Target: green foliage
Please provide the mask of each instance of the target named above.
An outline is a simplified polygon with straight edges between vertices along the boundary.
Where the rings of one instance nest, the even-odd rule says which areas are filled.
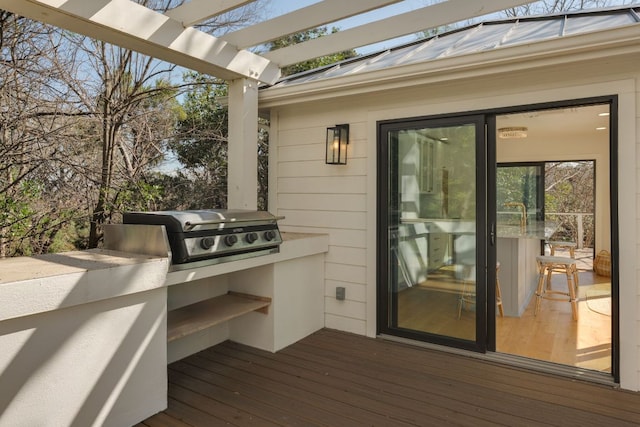
[[[115,212],[132,211],[149,210],[153,210],[160,198],[162,191],[162,187],[142,180],[130,182],[118,191],[117,195],[114,199],[114,204],[109,209]]]
[[[228,132],[228,110],[219,103],[218,99],[227,94],[227,87],[223,82],[194,72],[187,72],[183,77],[186,83],[190,84],[190,89],[185,93],[182,105],[182,113],[177,123],[176,133],[169,143],[169,147],[177,156],[181,164],[188,168],[200,168],[219,169],[219,167],[226,167],[226,144]]]
[[[537,220],[541,220],[542,207],[538,205],[538,194],[536,190],[542,185],[542,173],[543,167],[539,164],[533,164],[529,165],[502,166],[497,169],[496,179],[497,189],[496,199],[497,203],[497,219],[500,224],[519,225],[521,218],[521,211],[519,207],[511,206],[506,206],[507,203],[523,203],[527,211],[527,221],[530,223]]]
[[[227,87],[224,82],[195,72],[187,72],[182,76],[188,88],[184,95],[179,118],[176,125],[176,131],[168,143],[168,147],[175,155],[182,168],[170,176],[155,176],[152,181],[162,188],[159,204],[171,209],[226,208],[228,113],[227,108],[220,104],[219,99],[227,95]]]
[[[0,193],[0,224],[2,224],[2,228],[0,228],[0,238],[6,242],[13,242],[12,246],[16,251],[21,237],[26,235],[31,225],[30,219],[36,213],[33,205],[41,195],[40,186],[33,181],[25,180],[19,184],[17,190],[12,194],[8,192],[4,193]]]
[[[61,210],[52,212],[41,210],[44,185],[34,180],[22,180],[13,192],[7,192],[0,194],[0,241],[3,247],[3,251],[6,256],[25,256],[43,253],[54,250],[58,247],[63,247],[67,250],[75,249],[75,245],[68,245],[58,234],[66,225],[75,213],[69,210]],[[54,246],[54,242],[58,242],[58,246]]]

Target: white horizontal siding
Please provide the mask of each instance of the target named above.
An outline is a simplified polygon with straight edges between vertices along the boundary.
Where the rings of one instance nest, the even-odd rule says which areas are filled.
[[[365,194],[366,188],[366,176],[333,176],[331,177],[298,177],[278,178],[278,189],[279,193],[306,193],[329,194],[335,193],[342,194]],[[331,166],[327,165],[327,167],[340,167],[338,166]]]
[[[345,287],[345,299],[351,301],[366,302],[366,298],[367,290],[366,285],[362,284],[333,280],[325,280],[325,296],[330,297],[335,297],[337,287]]]
[[[342,229],[322,228],[303,226],[288,226],[282,225],[281,228],[285,231],[303,233],[316,233],[329,235],[329,244],[334,247],[339,246],[366,248],[366,234],[365,230],[348,230]]]
[[[338,246],[329,246],[330,251],[326,256],[326,262],[335,263],[346,264],[358,266],[366,266],[366,250],[363,248],[357,248]]]
[[[325,164],[324,151],[321,160],[300,161],[279,163],[278,174],[280,178],[305,176],[310,177],[344,176],[344,171],[345,166],[329,166]],[[366,175],[366,159],[362,158],[352,158],[348,157],[348,172],[350,176],[361,175]]]
[[[318,127],[312,128],[300,128],[288,129],[284,132],[280,133],[278,141],[278,148],[280,154],[289,146],[294,146],[319,145],[323,147],[324,142],[326,138],[326,128]]]
[[[332,280],[355,283],[365,283],[366,267],[343,264],[333,263],[325,263],[325,279]]]
[[[282,147],[278,149],[278,158],[280,163],[279,167],[281,167],[282,163],[304,161],[317,161],[324,160],[325,156],[325,143],[314,143],[316,144],[299,145]]]
[[[349,313],[345,317],[364,321],[366,316],[366,304],[364,303],[346,300],[342,301],[339,301],[334,298],[325,297],[325,314],[342,315]]]
[[[366,335],[366,321],[340,315],[336,315],[327,313],[325,316],[325,326],[328,328],[339,330],[361,335]]]
[[[277,214],[285,217],[279,223],[282,231],[328,233],[330,246],[325,259],[325,295],[326,326],[364,335],[366,322],[366,289],[367,189],[368,169],[366,130],[365,122],[349,120],[346,113],[335,110],[331,113],[310,108],[302,108],[279,114],[277,134],[277,164],[271,166],[271,170],[275,171]],[[350,123],[350,136],[347,165],[329,165],[325,164],[326,129],[339,123]],[[346,301],[335,300],[335,287],[344,287],[346,291]]]
[[[314,194],[288,194],[282,193],[277,195],[278,207],[284,210],[291,210],[296,209],[301,211],[303,206],[305,210],[325,210],[329,207],[339,207],[341,211],[362,212],[366,211],[366,197],[362,194],[326,194],[320,197]]]
[[[284,219],[281,221],[283,225],[320,227],[327,228],[365,230],[366,213],[362,212],[334,211],[314,211],[306,210],[302,211],[280,210],[279,214],[284,216]]]

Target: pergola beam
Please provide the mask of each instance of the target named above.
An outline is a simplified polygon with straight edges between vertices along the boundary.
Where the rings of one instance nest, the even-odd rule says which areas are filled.
[[[182,23],[184,27],[193,26],[215,16],[229,11],[254,1],[255,0],[220,0],[216,1],[208,0],[192,0],[166,12],[165,15]]]
[[[0,0],[0,8],[10,11],[14,13],[146,54],[162,60],[227,80],[246,78],[272,84],[280,77],[280,68],[263,57],[244,50],[240,50],[229,43],[193,28],[184,28],[181,22],[128,0]]]
[[[365,2],[338,0],[326,0],[314,4],[257,24],[227,34],[221,37],[239,48],[245,48],[258,45],[284,36],[320,26],[399,2],[401,0],[369,0]]]
[[[520,0],[449,0],[416,10],[349,29],[344,30],[319,38],[265,53],[261,56],[268,58],[282,67],[333,53],[356,48],[420,32],[426,29],[435,28],[533,2]]]

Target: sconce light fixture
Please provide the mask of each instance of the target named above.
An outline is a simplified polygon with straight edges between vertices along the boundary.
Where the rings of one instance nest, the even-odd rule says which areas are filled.
[[[347,164],[347,146],[349,142],[349,124],[342,124],[327,128],[326,145],[326,164]]]

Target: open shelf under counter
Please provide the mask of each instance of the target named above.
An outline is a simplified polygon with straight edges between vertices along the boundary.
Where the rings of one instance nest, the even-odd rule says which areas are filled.
[[[227,340],[233,341],[267,351],[277,351],[323,327],[325,294],[324,271],[325,254],[328,250],[329,236],[325,234],[313,234],[281,232],[283,241],[277,253],[209,265],[201,265],[168,271],[165,283],[167,290],[167,360],[172,362]]]
[[[208,277],[217,276],[271,264],[295,259],[317,254],[323,253],[328,251],[329,239],[328,235],[324,234],[298,233],[282,232],[281,235],[283,240],[278,253],[266,255],[234,261],[185,269],[174,271],[168,271],[165,284],[169,286],[186,283]]]
[[[266,314],[271,303],[271,298],[235,292],[230,291],[226,294],[182,307],[168,312],[167,327],[167,341],[170,342],[248,313],[254,311]]]

